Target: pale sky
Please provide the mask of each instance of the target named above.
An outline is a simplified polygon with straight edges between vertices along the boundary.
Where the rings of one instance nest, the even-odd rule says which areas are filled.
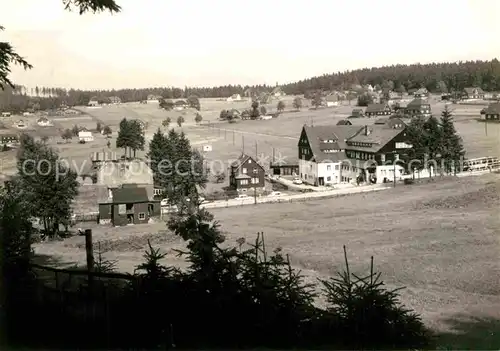
[[[28,72],[14,68],[12,76],[15,82],[29,87],[40,86],[89,89],[132,88],[160,86],[212,86],[230,84],[286,83],[322,74],[358,68],[405,63],[490,59],[500,56],[500,0],[494,0],[306,0],[263,0],[241,1],[217,0],[117,0],[123,11],[117,14],[81,15],[76,12],[65,12],[61,0],[0,0],[1,17],[0,22],[6,29],[0,36],[0,41],[11,41],[18,52],[35,67]]]

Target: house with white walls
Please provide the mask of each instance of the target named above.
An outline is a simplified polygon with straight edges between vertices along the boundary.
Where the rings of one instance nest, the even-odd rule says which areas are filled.
[[[402,155],[406,153],[411,146],[407,142],[406,125],[386,123],[382,124],[359,126],[350,125],[320,126],[304,126],[302,130],[298,145],[299,163],[299,173],[301,180],[305,183],[318,186],[329,186],[342,183],[380,183],[393,180],[395,173],[400,180],[404,172],[404,166],[400,160]]]
[[[78,134],[79,141],[83,141],[88,142],[94,141],[94,137],[92,133],[93,132],[81,130]]]

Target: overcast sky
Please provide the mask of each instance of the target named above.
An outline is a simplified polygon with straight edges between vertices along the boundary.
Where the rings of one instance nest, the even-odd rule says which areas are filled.
[[[35,68],[26,72],[14,68],[12,77],[17,84],[87,89],[165,86],[210,86],[228,84],[284,83],[335,71],[401,63],[500,58],[500,0],[377,0],[298,0],[294,1],[276,0],[231,1],[227,0],[117,0],[123,11],[115,15],[105,14],[80,16],[75,12],[65,12],[61,0],[0,0],[1,15],[0,24],[6,27],[6,31],[0,34],[0,41],[10,40],[17,49]]]

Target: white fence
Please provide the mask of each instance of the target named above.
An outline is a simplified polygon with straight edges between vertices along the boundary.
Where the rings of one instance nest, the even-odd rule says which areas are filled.
[[[288,195],[274,196],[250,197],[243,199],[233,199],[225,201],[217,201],[201,205],[202,208],[210,209],[211,208],[218,208],[240,206],[267,203],[285,203],[298,202],[322,198],[328,198],[352,194],[384,190],[392,187],[389,186],[374,185],[376,186],[367,186],[351,188],[330,190],[331,191],[317,192],[313,192],[304,194]]]

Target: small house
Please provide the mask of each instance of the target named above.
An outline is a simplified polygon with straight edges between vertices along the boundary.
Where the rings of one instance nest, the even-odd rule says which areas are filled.
[[[93,132],[87,131],[83,131],[83,130],[78,133],[78,135],[79,141],[83,141],[88,142],[94,141],[94,137],[92,133]]]
[[[270,163],[270,169],[273,175],[282,176],[298,176],[299,172],[299,166],[298,161],[291,161],[293,160],[286,161],[282,160],[278,160],[278,161]]]
[[[428,92],[426,88],[421,88],[417,90],[413,93],[413,94],[415,98],[427,98],[428,96]]]
[[[205,152],[211,152],[212,150],[212,145],[208,144],[204,145],[203,144],[202,151]]]
[[[42,127],[47,127],[52,125],[52,124],[48,118],[44,117],[40,117],[37,121],[37,124]]]
[[[359,108],[356,108],[352,110],[350,118],[360,118],[364,117],[364,113],[363,109]]]
[[[19,136],[13,133],[1,133],[0,136],[0,144],[3,145],[20,142],[19,141]]]
[[[334,94],[330,94],[325,97],[325,102],[327,107],[331,107],[338,106],[339,104],[339,98],[337,94],[333,93]]]
[[[499,121],[500,119],[500,103],[491,103],[485,110],[483,115],[485,120],[494,120]]]
[[[264,190],[265,186],[265,171],[262,166],[257,163],[252,157],[242,154],[238,159],[231,163],[229,173],[229,183],[230,187],[238,191],[245,192],[250,189],[255,189]]]
[[[183,110],[189,107],[189,104],[184,100],[178,100],[174,102],[174,109],[177,110]]]
[[[242,99],[240,94],[234,94],[226,99],[228,100],[226,101],[230,102],[237,101],[241,101]]]
[[[479,87],[465,87],[462,93],[462,98],[466,100],[473,100],[484,99],[485,95],[484,91]]]
[[[277,86],[272,90],[271,95],[274,97],[278,98],[286,95],[282,89],[281,87]]]
[[[148,223],[150,218],[160,214],[160,202],[150,200],[147,192],[145,188],[136,186],[121,186],[123,187],[112,189],[108,189],[108,200],[99,203],[99,223],[110,223],[115,226],[119,226]]]
[[[150,93],[147,97],[146,103],[151,103],[155,104],[158,103],[159,105],[159,102],[162,98],[162,96],[151,94]]]
[[[420,116],[429,117],[431,114],[431,106],[427,101],[422,99],[423,98],[417,98],[413,100],[406,106],[405,111],[405,113],[410,116]]]
[[[11,117],[11,112],[1,112],[1,117]]]
[[[384,103],[380,104],[369,104],[366,109],[365,114],[367,117],[378,116],[390,115],[392,112],[391,108],[388,104]]]
[[[89,100],[88,105],[90,107],[95,107],[100,105],[99,101],[97,97],[93,97]]]
[[[109,99],[110,103],[113,104],[121,104],[121,102],[122,102],[120,97],[116,96],[111,96]]]

